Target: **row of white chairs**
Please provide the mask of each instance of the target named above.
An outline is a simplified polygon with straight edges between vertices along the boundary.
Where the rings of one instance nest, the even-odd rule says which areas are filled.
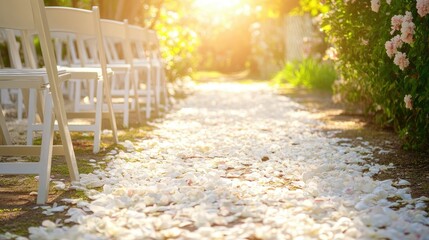
[[[103,115],[108,117],[114,141],[118,141],[115,113],[119,112],[123,113],[123,126],[129,127],[130,111],[136,111],[140,122],[140,110],[145,109],[145,118],[149,119],[154,111],[159,114],[159,110],[168,108],[168,96],[163,62],[159,53],[159,43],[155,32],[136,26],[129,25],[126,20],[122,22],[100,19],[98,8],[94,7],[90,10],[61,7],[45,7],[42,0],[0,0],[0,26],[8,44],[12,68],[0,68],[0,89],[19,89],[25,92],[23,100],[28,116],[27,145],[14,145],[6,125],[6,121],[0,104],[0,156],[23,156],[34,155],[40,157],[39,162],[0,162],[0,174],[39,174],[39,182],[37,203],[42,204],[47,200],[52,158],[54,154],[65,155],[72,181],[78,180],[79,176],[71,139],[70,131],[94,132],[93,153],[100,151]],[[39,42],[42,53],[43,69],[38,69],[38,59],[34,42]],[[74,125],[68,121],[74,117],[92,119],[91,123]],[[42,145],[33,145],[33,136],[36,131],[42,131]],[[53,146],[53,136],[55,129],[60,132],[62,145]],[[64,97],[74,99],[74,107],[70,112],[66,110]]]

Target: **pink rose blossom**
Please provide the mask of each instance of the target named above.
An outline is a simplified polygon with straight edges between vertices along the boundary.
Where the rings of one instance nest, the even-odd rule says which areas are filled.
[[[371,7],[372,11],[377,12],[379,11],[380,5],[380,0],[371,0]]]
[[[397,36],[393,37],[391,41],[393,42],[396,49],[400,48],[401,46],[402,48],[403,43],[399,35],[395,35]]]
[[[408,22],[404,21],[402,24],[401,31],[401,40],[406,43],[412,44],[413,42],[413,36],[415,32],[415,24],[412,22]]]
[[[412,96],[409,94],[408,94],[404,96],[405,107],[408,109],[412,110],[413,109],[412,100]]]
[[[412,22],[413,18],[412,13],[408,11],[406,11],[406,13],[403,17],[403,23],[406,22]]]
[[[395,30],[400,30],[403,20],[403,16],[401,15],[396,15],[391,18],[391,30],[392,28],[391,34],[393,34]]]
[[[399,35],[397,35],[389,41],[388,40],[385,44],[385,47],[387,55],[391,58],[397,53],[398,48],[402,47],[403,43]]]
[[[398,52],[395,54],[394,63],[402,70],[409,66],[409,61],[406,55],[406,53]]]
[[[385,44],[385,46],[386,52],[390,59],[391,58],[392,58],[395,53],[396,53],[396,49],[395,49],[392,41],[387,41]]]
[[[325,52],[329,60],[330,59],[335,61],[338,60],[338,54],[337,50],[333,47],[331,47],[327,49],[326,52]]]
[[[423,17],[429,13],[429,0],[417,0],[416,6],[418,14],[422,17]]]

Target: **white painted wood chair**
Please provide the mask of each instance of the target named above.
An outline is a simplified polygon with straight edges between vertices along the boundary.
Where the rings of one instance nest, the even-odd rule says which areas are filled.
[[[167,82],[165,70],[165,63],[161,55],[159,38],[155,30],[148,30],[148,37],[149,41],[148,45],[148,49],[150,53],[149,55],[151,63],[151,65],[154,69],[155,73],[156,85],[156,92],[155,96],[158,112],[162,106],[166,111],[168,108],[169,100],[167,88]]]
[[[94,132],[93,152],[98,153],[100,149],[102,129],[103,105],[107,105],[107,115],[110,121],[113,138],[115,143],[118,143],[116,121],[113,108],[110,87],[110,83],[113,73],[111,69],[107,68],[105,54],[99,21],[100,21],[98,8],[94,7],[90,10],[62,7],[46,7],[46,11],[49,28],[56,43],[63,41],[70,45],[76,44],[80,66],[76,66],[74,58],[73,62],[65,63],[62,58],[60,62],[68,66],[61,66],[58,68],[70,73],[75,86],[76,93],[73,95],[76,101],[74,106],[80,106],[77,112],[68,112],[68,117],[73,118],[84,118],[91,119],[92,123],[70,125],[70,131]],[[33,131],[41,131],[41,125],[35,122],[35,106],[30,106],[28,121],[29,125],[27,137],[27,144],[33,142]],[[86,40],[92,43],[97,54],[96,58],[97,66],[93,65],[93,60],[90,62],[86,53],[85,44]],[[85,88],[90,91],[87,96],[89,100],[88,104],[81,105],[81,87],[84,82],[93,86]],[[57,46],[57,58],[61,58]],[[35,96],[30,94],[30,98],[34,99]],[[71,43],[71,39],[77,41]],[[88,67],[91,63],[92,67]]]
[[[19,146],[13,145],[6,124],[5,118],[2,111],[0,111],[0,137],[1,141],[0,150],[0,156],[39,156],[39,162],[0,162],[0,174],[34,174],[39,176],[39,181],[37,203],[42,204],[46,202],[48,197],[52,158],[52,154],[64,154],[68,167],[70,176],[72,181],[79,181],[79,175],[65,111],[63,98],[60,89],[61,82],[70,78],[70,74],[57,70],[53,47],[48,27],[43,1],[41,0],[0,0],[0,28],[11,29],[15,29],[21,31],[24,36],[30,32],[36,32],[39,38],[45,66],[45,69],[32,69],[28,70],[18,69],[0,69],[0,88],[36,89],[38,91],[43,92],[45,106],[44,111],[42,139],[42,144],[38,146],[33,145],[29,146],[23,145]],[[62,145],[53,146],[54,120],[58,122]]]
[[[102,49],[104,55],[107,63],[107,68],[111,70],[113,74],[112,81],[110,85],[110,92],[112,96],[113,107],[115,111],[123,113],[123,127],[129,127],[129,118],[131,110],[137,110],[137,117],[140,117],[137,98],[134,95],[134,74],[134,70],[131,65],[127,63],[124,59],[120,59],[116,51],[117,43],[124,47],[126,39],[123,25],[118,26],[109,22],[103,24],[103,20],[101,20],[101,33],[102,31],[104,49]],[[103,67],[98,52],[101,51],[98,47],[96,42],[83,36],[79,37],[69,35],[61,42],[68,42],[65,44],[57,44],[57,49],[61,49],[64,45],[68,48],[69,57],[69,65],[74,66],[79,65],[86,67]],[[76,87],[74,94],[75,99],[81,99],[82,92],[80,87]],[[91,92],[94,86],[89,84],[82,87],[82,90]],[[79,60],[76,64],[76,52],[78,52]],[[106,25],[112,24],[113,31],[108,26],[106,29]],[[76,103],[75,106],[81,106]],[[90,95],[90,102],[92,98]],[[137,120],[140,122],[140,118]]]
[[[161,108],[165,111],[169,108],[169,98],[167,88],[167,82],[165,70],[165,63],[161,56],[159,40],[156,31],[143,28],[136,26],[130,25],[130,38],[135,50],[134,53],[134,64],[137,65],[142,64],[146,65],[150,65],[151,69],[151,75],[154,82],[153,87],[155,92],[154,103],[158,115]]]
[[[149,119],[151,117],[152,105],[152,98],[156,97],[151,95],[155,95],[152,90],[153,86],[153,68],[150,60],[147,54],[146,50],[146,46],[149,41],[147,31],[146,29],[138,26],[132,25],[128,25],[128,35],[129,43],[131,47],[132,51],[132,61],[131,61],[134,66],[144,70],[146,81],[146,91],[141,93],[140,95],[146,95],[146,119]],[[153,102],[156,104],[156,98]]]
[[[106,54],[108,62],[108,67],[112,68],[115,72],[123,73],[124,77],[116,77],[112,84],[112,95],[117,98],[123,99],[122,104],[118,105],[123,113],[123,123],[126,128],[129,124],[129,116],[131,111],[135,111],[139,123],[141,122],[140,115],[140,100],[139,93],[141,92],[139,88],[142,85],[137,72],[145,70],[138,66],[133,66],[131,48],[129,41],[128,25],[127,20],[123,22],[105,19],[101,19],[100,23],[105,44]],[[150,108],[146,109],[150,114]],[[117,53],[120,49],[121,54]]]

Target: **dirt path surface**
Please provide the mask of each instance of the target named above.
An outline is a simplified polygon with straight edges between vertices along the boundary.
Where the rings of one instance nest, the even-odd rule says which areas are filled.
[[[338,131],[334,136],[348,138],[352,140],[352,144],[358,144],[366,142],[373,146],[378,147],[384,150],[373,152],[375,161],[383,165],[393,164],[395,168],[389,171],[378,174],[375,178],[380,179],[404,179],[410,182],[411,193],[413,197],[429,196],[429,151],[425,152],[415,152],[402,149],[402,142],[392,129],[383,129],[371,122],[371,119],[362,115],[354,114],[339,105],[332,102],[330,93],[296,88],[280,89],[279,94],[289,97],[301,104],[309,111],[317,116],[319,120],[325,123],[323,128],[325,132],[334,131]]]
[[[347,131],[359,131],[364,123],[358,119],[338,121],[329,116],[341,116],[338,109],[315,111],[310,105],[324,102],[299,100],[303,105],[277,94],[265,83],[240,84],[236,83],[205,83],[196,86],[195,93],[177,106],[166,118],[154,123],[155,128],[146,139],[122,142],[123,150],[113,150],[97,163],[108,161],[106,169],[83,175],[81,181],[72,187],[85,192],[86,199],[64,199],[53,206],[47,206],[44,210],[45,215],[62,213],[61,218],[44,221],[40,227],[34,227],[29,230],[30,239],[283,239],[429,239],[429,219],[425,210],[428,198],[422,197],[424,190],[412,197],[409,187],[411,183],[405,179],[407,175],[389,175],[391,171],[397,171],[394,165],[379,164],[385,160],[378,160],[377,156],[390,155],[397,142],[389,137],[381,138],[375,134],[373,139],[380,139],[382,145],[373,145],[368,136],[347,135]]]

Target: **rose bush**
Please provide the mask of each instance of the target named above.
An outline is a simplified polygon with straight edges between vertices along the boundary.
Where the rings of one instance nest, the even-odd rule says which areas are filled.
[[[330,7],[330,11],[324,15],[322,27],[329,37],[330,41],[337,50],[338,54],[337,68],[341,74],[341,78],[335,84],[335,99],[346,103],[359,104],[366,112],[374,116],[377,122],[385,126],[392,126],[405,141],[404,147],[413,149],[422,148],[429,145],[429,4],[429,0],[328,0],[324,3]]]

